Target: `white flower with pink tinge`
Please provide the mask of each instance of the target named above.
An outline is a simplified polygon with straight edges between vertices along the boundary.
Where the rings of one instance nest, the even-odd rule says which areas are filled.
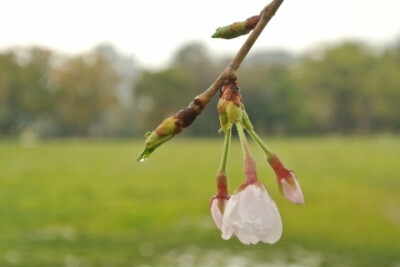
[[[276,175],[276,181],[278,185],[280,191],[284,197],[290,201],[295,204],[303,204],[305,203],[302,191],[300,185],[294,172],[286,168],[279,159],[275,154],[267,160],[273,169]]]
[[[223,198],[213,197],[211,200],[211,206],[210,204],[211,214],[213,219],[218,229],[221,230],[223,217],[224,211],[228,201],[228,198]]]
[[[286,198],[295,204],[304,204],[304,199],[300,185],[298,181],[294,172],[293,171],[289,171],[286,176],[287,177],[281,178],[277,177],[277,183],[280,191],[283,195]]]
[[[221,230],[222,222],[222,220],[225,208],[230,197],[230,196],[227,189],[227,176],[225,172],[223,171],[219,171],[217,175],[217,190],[218,188],[217,194],[212,197],[210,201],[210,204],[211,214],[214,221],[219,230]]]
[[[280,215],[275,203],[270,196],[265,186],[258,181],[255,181],[250,183],[246,183],[239,187],[236,193],[231,196],[227,204],[223,215],[222,224],[222,238],[226,240],[230,238],[234,235],[244,244],[255,244],[260,241],[271,244],[276,242],[280,239],[282,232],[282,223]]]

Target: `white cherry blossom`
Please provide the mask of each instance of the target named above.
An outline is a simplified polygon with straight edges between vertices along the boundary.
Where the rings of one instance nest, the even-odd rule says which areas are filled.
[[[235,235],[243,244],[255,244],[260,241],[271,244],[276,242],[280,239],[282,232],[282,223],[280,215],[276,205],[270,196],[265,186],[257,181],[245,184],[240,187],[235,194],[230,197],[223,215],[222,224],[222,239],[228,239]]]

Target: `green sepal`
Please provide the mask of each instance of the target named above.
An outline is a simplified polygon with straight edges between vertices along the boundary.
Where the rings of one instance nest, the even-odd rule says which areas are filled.
[[[231,130],[233,123],[229,121],[226,113],[223,113],[219,115],[219,116],[221,127],[218,131],[220,134],[223,130],[223,132],[227,133]]]
[[[229,101],[226,106],[225,113],[229,122],[234,123],[242,121],[242,108],[241,106],[237,106],[233,101]]]
[[[145,142],[145,146],[141,153],[139,153],[137,157],[137,161],[140,162],[147,159],[152,152],[158,147],[172,138],[174,135],[172,134],[162,137],[159,136],[156,131],[153,131],[147,138]]]
[[[176,124],[176,119],[173,117],[169,117],[164,120],[155,130],[151,132],[147,132],[145,135],[146,139],[145,143],[145,147],[141,153],[137,156],[137,161],[141,161],[146,160],[151,153],[158,147],[164,143],[169,140],[175,135],[177,127]]]

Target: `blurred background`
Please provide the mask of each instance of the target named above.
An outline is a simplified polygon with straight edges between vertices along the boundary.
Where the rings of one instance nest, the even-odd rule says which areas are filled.
[[[298,176],[304,192],[306,206],[294,206],[282,199],[275,185],[273,176],[257,146],[253,149],[259,168],[260,179],[267,185],[281,212],[284,228],[282,239],[275,245],[243,246],[236,240],[222,241],[209,213],[208,200],[215,192],[215,175],[222,151],[222,137],[217,135],[219,124],[215,98],[190,128],[155,152],[146,164],[136,164],[135,157],[144,142],[143,134],[155,128],[162,119],[175,113],[211,84],[228,63],[246,38],[225,41],[210,38],[215,28],[257,14],[266,3],[255,2],[203,1],[182,3],[176,0],[136,3],[125,1],[104,1],[97,3],[70,1],[18,1],[1,2],[0,33],[0,266],[400,266],[400,25],[398,21],[399,2],[371,0],[346,2],[285,1],[244,62],[238,74],[244,103],[255,128]],[[242,182],[240,146],[235,138],[232,147],[228,171],[231,192]]]

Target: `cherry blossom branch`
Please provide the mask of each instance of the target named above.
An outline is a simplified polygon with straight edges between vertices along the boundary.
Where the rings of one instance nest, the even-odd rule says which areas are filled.
[[[201,100],[204,107],[218,91],[223,84],[225,80],[230,79],[236,79],[236,72],[252,47],[258,38],[265,27],[275,14],[278,9],[284,0],[274,0],[264,8],[261,12],[259,20],[256,26],[250,34],[245,42],[230,63],[213,83],[210,87],[198,96],[195,98]]]
[[[172,116],[164,120],[153,132],[149,132],[146,136],[147,137],[144,148],[137,157],[138,162],[144,162],[154,150],[192,124],[195,119],[203,110],[213,97],[227,80],[236,80],[236,73],[241,64],[256,41],[267,24],[272,18],[284,0],[274,0],[264,8],[260,13],[258,22],[240,49],[232,60],[224,70],[211,85],[211,86],[195,98],[187,107],[182,109]]]

